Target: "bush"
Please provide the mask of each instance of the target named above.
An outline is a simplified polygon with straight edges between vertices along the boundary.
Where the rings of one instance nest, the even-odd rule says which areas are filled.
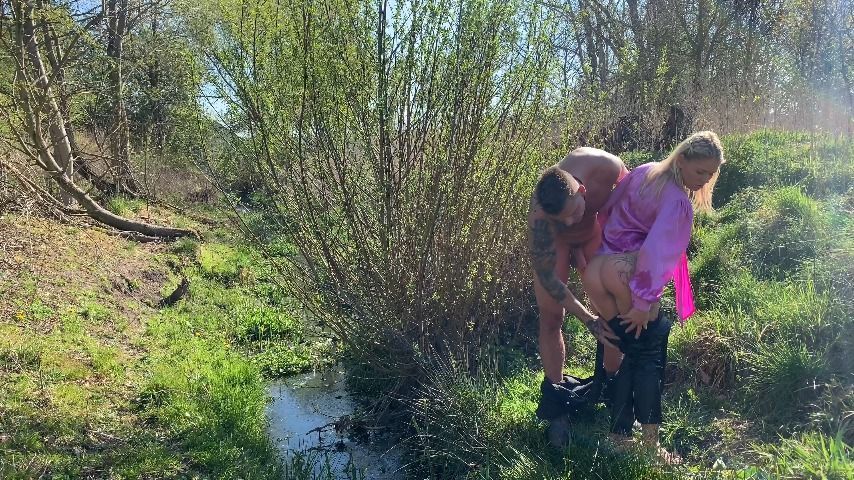
[[[528,33],[552,28],[551,12],[533,4],[489,1],[460,4],[458,13],[428,5],[388,7],[389,22],[378,45],[400,44],[394,55],[376,54],[375,20],[368,11],[349,4],[317,12],[318,29],[293,28],[288,12],[263,2],[250,9],[258,27],[250,32],[241,27],[243,19],[232,11],[215,12],[199,38],[223,40],[211,46],[220,76],[211,80],[224,88],[287,92],[279,101],[245,96],[229,98],[229,111],[257,113],[229,118],[231,131],[251,133],[232,137],[235,164],[253,166],[260,198],[268,199],[270,222],[251,219],[250,225],[260,237],[281,233],[282,241],[300,253],[281,260],[281,280],[349,344],[354,359],[407,379],[419,378],[421,361],[432,356],[462,358],[493,340],[500,324],[515,321],[526,306],[522,293],[529,280],[525,243],[527,199],[539,170],[557,160],[553,147],[544,146],[542,132],[552,130],[551,113],[533,107],[548,89],[545,77],[552,67],[551,46],[543,36]],[[394,119],[409,117],[418,111],[420,128],[408,128],[390,136]],[[279,46],[289,43],[311,46],[298,60]],[[312,99],[297,116],[291,106],[302,95]],[[389,85],[375,76],[378,71],[388,71]],[[420,90],[414,86],[430,83],[444,88]],[[245,75],[248,68],[257,73],[252,80]],[[435,47],[422,52],[424,43]]]

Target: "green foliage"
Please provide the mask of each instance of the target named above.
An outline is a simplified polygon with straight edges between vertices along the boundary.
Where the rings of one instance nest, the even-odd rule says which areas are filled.
[[[248,302],[237,308],[235,318],[242,332],[238,332],[238,336],[248,341],[271,341],[283,338],[288,338],[299,341],[303,335],[304,324],[290,313],[261,303]]]
[[[91,301],[84,303],[79,312],[81,317],[87,320],[98,323],[110,320],[114,315],[109,308],[95,301]]]
[[[749,187],[754,188],[772,187],[777,188],[785,186],[798,187],[810,195],[820,196],[846,192],[854,180],[854,167],[851,161],[854,156],[854,144],[841,138],[814,134],[766,130],[750,134],[726,136],[723,140],[726,163],[722,168],[715,190],[715,206],[725,205],[737,193]]]
[[[829,399],[834,391],[844,396],[853,364],[843,352],[852,347],[847,333],[854,320],[849,291],[851,243],[846,234],[851,228],[849,200],[851,142],[815,135],[766,131],[724,139],[728,163],[723,166],[716,196],[728,202],[712,215],[698,215],[691,246],[692,272],[701,309],[700,315],[690,321],[688,328],[675,333],[670,344],[680,377],[722,390],[738,386],[738,393],[730,398],[742,416],[761,418],[768,428],[793,429],[800,425],[820,425],[826,432],[841,425],[839,412],[847,407]]]
[[[199,243],[195,240],[191,238],[184,237],[177,240],[171,245],[170,250],[173,253],[179,255],[196,257],[199,247]]]
[[[196,259],[203,274],[212,279],[231,283],[246,279],[251,275],[250,264],[251,262],[250,255],[246,252],[224,244],[207,243],[200,246],[196,249]]]
[[[317,338],[303,320],[293,315],[291,305],[279,306],[271,306],[262,302],[254,301],[239,304],[232,307],[232,316],[236,325],[234,335],[237,342],[248,347],[253,354],[253,360],[263,374],[269,377],[278,377],[300,373],[329,364],[333,358],[331,345],[327,339]]]
[[[840,480],[854,478],[854,453],[851,446],[845,443],[841,434],[831,437],[815,432],[801,434],[798,438],[782,439],[781,444],[758,449],[759,453],[765,458],[766,466],[762,469],[768,471],[777,478],[800,478],[814,480]]]
[[[747,189],[741,192],[716,215],[700,217],[692,239],[692,272],[697,280],[700,305],[707,308],[714,304],[714,295],[743,270],[763,279],[780,279],[797,276],[800,268],[807,262],[813,264],[828,251],[831,235],[826,206],[808,197],[795,187],[785,187],[780,189],[764,190]]]
[[[145,205],[144,200],[134,198],[130,198],[122,196],[114,196],[109,198],[106,204],[107,209],[118,216],[127,217],[131,217],[140,211]]]
[[[820,205],[805,195],[796,187],[786,187],[768,193],[748,223],[744,248],[749,251],[753,271],[762,276],[771,276],[781,277],[796,270],[803,261],[814,259],[820,251],[826,250],[827,227],[828,223]]]
[[[257,478],[279,478],[281,469],[266,435],[265,411],[266,395],[259,370],[240,355],[226,349],[216,341],[189,337],[172,345],[172,351],[154,360],[150,366],[151,374],[141,392],[140,399],[142,409],[160,424],[168,426],[172,434],[181,439],[192,461],[206,470],[228,477],[247,474]]]
[[[326,9],[309,9],[314,28],[307,28],[299,9],[283,9],[272,3],[251,3],[235,9],[230,2],[216,3],[209,22],[192,23],[199,46],[217,64],[212,86],[227,102],[225,119],[236,153],[217,171],[257,173],[254,198],[267,199],[262,215],[248,214],[254,234],[283,240],[282,282],[350,344],[352,354],[383,368],[410,369],[439,350],[463,356],[469,343],[486,342],[506,318],[505,312],[521,309],[527,276],[524,245],[526,198],[536,171],[554,158],[541,148],[541,134],[550,124],[541,110],[555,56],[548,39],[554,28],[554,12],[538,4],[495,2],[430,2],[389,5],[384,17],[376,8],[339,0]],[[417,116],[420,127],[398,123]],[[249,18],[258,27],[248,30],[243,27]]]
[[[497,479],[588,478],[630,479],[641,478],[659,479],[680,478],[678,474],[656,464],[641,450],[619,453],[603,441],[608,423],[601,414],[590,412],[593,424],[578,422],[573,425],[573,442],[570,453],[558,451],[547,445],[543,425],[532,414],[539,396],[539,385],[543,377],[522,369],[500,380],[486,372],[476,377],[454,373],[452,367],[443,367],[440,373],[434,373],[412,401],[415,436],[415,471],[418,475],[433,478]]]
[[[749,355],[747,359],[749,371],[745,376],[744,392],[757,411],[763,413],[776,422],[790,421],[797,410],[815,399],[819,390],[826,380],[826,368],[823,352],[810,352],[804,344],[793,341],[780,341],[759,346],[756,352]]]

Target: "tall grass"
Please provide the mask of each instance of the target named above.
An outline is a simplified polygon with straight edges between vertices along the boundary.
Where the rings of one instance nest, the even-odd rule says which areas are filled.
[[[844,441],[840,435],[832,436],[827,436],[820,433],[808,433],[795,438],[783,439],[779,445],[758,449],[765,458],[768,466],[764,467],[774,476],[780,478],[800,478],[813,480],[840,480],[854,478],[854,453],[851,446]]]

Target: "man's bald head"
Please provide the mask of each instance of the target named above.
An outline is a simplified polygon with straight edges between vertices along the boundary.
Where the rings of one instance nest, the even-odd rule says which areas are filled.
[[[556,215],[562,211],[568,199],[577,194],[582,185],[571,175],[557,166],[552,166],[544,171],[540,177],[535,189],[535,193],[538,203],[547,214]]]

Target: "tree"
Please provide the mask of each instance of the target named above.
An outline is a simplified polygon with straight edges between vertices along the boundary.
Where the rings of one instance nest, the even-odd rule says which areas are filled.
[[[47,47],[56,47],[57,37],[49,41],[40,40],[39,32],[50,32],[50,27],[43,24],[50,18],[37,2],[27,1],[10,1],[5,17],[9,22],[4,31],[4,46],[15,66],[14,81],[8,95],[11,105],[6,111],[6,118],[15,142],[15,147],[29,158],[58,184],[61,190],[77,201],[89,216],[100,222],[123,231],[136,232],[145,236],[171,238],[196,235],[190,230],[160,226],[131,220],[115,215],[97,203],[82,189],[75,184],[73,176],[74,155],[66,128],[67,120],[60,107],[54,86],[61,76],[62,62],[57,63],[61,70],[54,70],[44,63],[42,50]]]

